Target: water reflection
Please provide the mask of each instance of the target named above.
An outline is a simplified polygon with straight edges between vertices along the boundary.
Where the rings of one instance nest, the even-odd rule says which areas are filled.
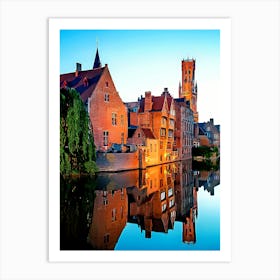
[[[159,242],[158,233],[163,234],[168,238],[174,238],[175,224],[181,223],[181,236],[179,242],[183,244],[195,244],[197,240],[197,233],[196,222],[198,215],[198,190],[202,189],[210,193],[209,197],[214,195],[214,189],[219,183],[219,171],[192,171],[191,161],[187,161],[150,167],[145,170],[116,173],[106,173],[100,174],[95,178],[85,178],[77,180],[67,181],[61,180],[61,250],[110,250],[136,249],[134,237],[141,243],[144,239],[155,243]],[[130,225],[137,228],[132,237],[129,233]]]

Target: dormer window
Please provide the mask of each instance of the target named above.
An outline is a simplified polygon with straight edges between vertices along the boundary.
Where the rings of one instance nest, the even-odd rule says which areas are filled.
[[[86,88],[88,85],[88,78],[86,76],[83,80],[83,83]]]

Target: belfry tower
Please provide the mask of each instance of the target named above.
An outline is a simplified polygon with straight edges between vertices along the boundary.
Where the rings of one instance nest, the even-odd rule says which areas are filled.
[[[194,116],[194,123],[198,123],[197,101],[197,84],[195,80],[195,60],[193,59],[185,59],[187,60],[182,60],[182,81],[181,90],[179,86],[179,97],[181,98],[183,97],[190,102],[190,106],[193,112]]]

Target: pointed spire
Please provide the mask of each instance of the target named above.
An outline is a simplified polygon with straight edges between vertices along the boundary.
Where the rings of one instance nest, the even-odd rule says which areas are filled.
[[[179,99],[181,97],[181,93],[182,87],[181,86],[181,82],[179,80]]]
[[[98,51],[98,47],[97,49],[96,52],[95,61],[94,59],[93,69],[98,68],[102,66],[100,60]]]

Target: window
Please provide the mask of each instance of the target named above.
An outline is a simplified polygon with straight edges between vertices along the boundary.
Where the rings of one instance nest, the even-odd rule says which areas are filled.
[[[109,94],[107,93],[105,93],[104,97],[104,101],[107,101],[108,103],[109,99]]]
[[[109,132],[108,131],[104,131],[103,134],[103,144],[104,146],[108,146],[108,138]]]
[[[166,125],[167,120],[166,117],[162,117],[161,119],[161,123],[163,126],[167,126]]]
[[[170,130],[169,128],[168,133],[168,137],[171,138],[173,137],[173,130]]]
[[[166,194],[163,190],[163,192],[161,192],[160,198],[161,196],[161,201],[165,199],[166,198]]]
[[[171,188],[169,189],[168,190],[168,197],[172,196],[173,194],[173,189]]]
[[[112,211],[112,221],[116,221],[116,208],[113,208]]]
[[[165,137],[166,135],[166,129],[162,128],[160,130],[160,135],[161,137]]]
[[[108,205],[108,201],[107,197],[103,197],[103,205]]]
[[[117,125],[117,114],[116,113],[112,113],[112,125]]]
[[[168,142],[167,145],[167,149],[171,149],[171,142]]]
[[[138,132],[138,138],[142,137],[141,136],[140,132],[139,134]]]
[[[172,126],[173,128],[174,124],[174,120],[173,119],[169,119],[171,120],[168,122],[170,122],[170,126]]]
[[[163,141],[160,141],[160,149],[163,149]]]
[[[162,206],[162,211],[163,213],[166,209],[166,204],[165,202]]]
[[[106,80],[105,85],[107,88],[109,85],[109,84]]]
[[[174,199],[173,199],[169,201],[169,207],[170,209],[173,205],[174,207]]]

